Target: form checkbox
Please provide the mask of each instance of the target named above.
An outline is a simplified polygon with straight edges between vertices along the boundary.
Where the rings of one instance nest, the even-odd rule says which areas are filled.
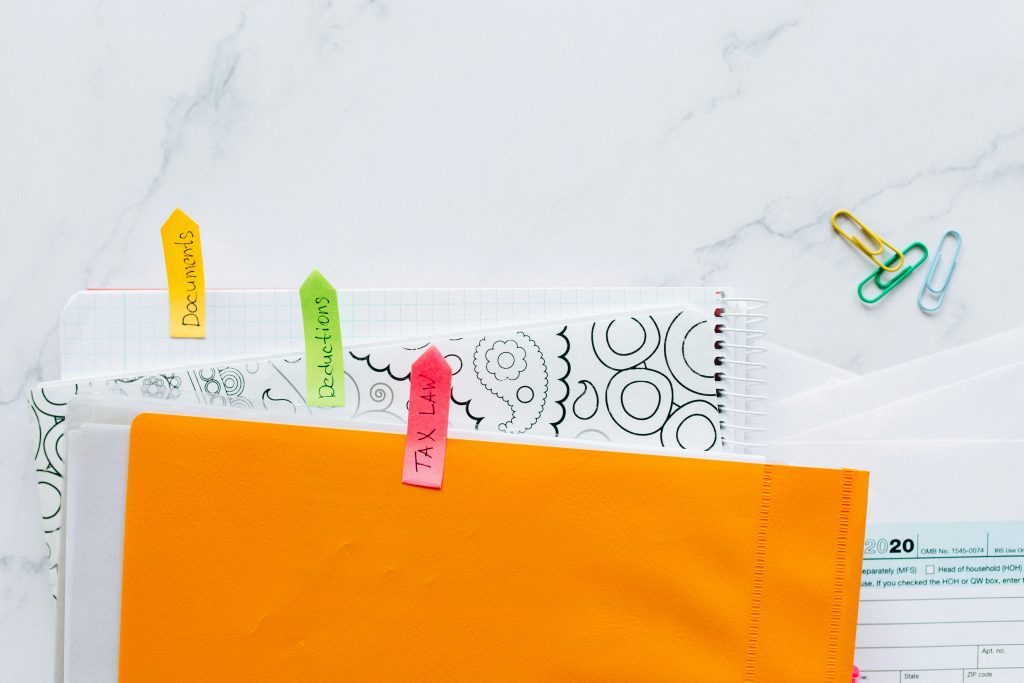
[[[933,565],[926,565],[925,572],[926,570],[926,574],[934,574],[935,572],[935,566]]]

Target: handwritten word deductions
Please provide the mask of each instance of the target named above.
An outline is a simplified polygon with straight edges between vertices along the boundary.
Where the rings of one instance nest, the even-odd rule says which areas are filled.
[[[318,270],[313,270],[299,289],[304,329],[306,376],[306,400],[309,405],[335,407],[344,405],[344,358],[337,293],[335,289]]]

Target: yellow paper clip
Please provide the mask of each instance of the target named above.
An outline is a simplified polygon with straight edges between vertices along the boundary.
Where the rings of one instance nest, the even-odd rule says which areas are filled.
[[[903,266],[904,254],[897,249],[875,232],[866,226],[850,212],[846,210],[839,210],[832,215],[831,222],[833,229],[860,251],[866,255],[876,266],[888,272],[898,272]],[[861,231],[875,242],[878,248],[872,249],[868,248],[857,236],[851,236],[840,228],[836,220],[842,216],[854,223]],[[877,257],[882,254],[886,247],[892,251],[898,258],[890,259],[886,262],[880,261]]]

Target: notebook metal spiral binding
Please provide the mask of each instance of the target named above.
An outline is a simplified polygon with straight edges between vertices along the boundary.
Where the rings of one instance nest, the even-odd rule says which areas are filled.
[[[715,350],[740,349],[745,351],[744,360],[732,360],[724,354],[716,356],[715,365],[721,369],[715,372],[714,379],[720,384],[716,389],[716,396],[720,399],[729,399],[718,402],[717,407],[720,417],[720,439],[722,446],[728,450],[742,450],[762,448],[766,444],[753,440],[756,434],[767,430],[752,423],[757,419],[764,416],[765,412],[752,409],[751,405],[766,398],[757,389],[767,381],[752,375],[765,368],[766,364],[748,359],[766,351],[755,342],[767,333],[759,327],[767,318],[765,310],[768,301],[761,299],[728,297],[724,296],[720,300],[723,305],[715,309],[714,316],[722,321],[715,323],[714,331],[719,337],[715,342]]]

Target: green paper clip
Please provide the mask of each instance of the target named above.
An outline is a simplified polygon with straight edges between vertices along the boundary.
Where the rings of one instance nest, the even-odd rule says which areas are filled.
[[[915,242],[902,251],[904,256],[916,249],[922,253],[921,258],[912,264],[907,266],[901,270],[887,282],[881,281],[886,270],[880,267],[860,283],[857,290],[860,300],[867,304],[873,304],[879,301],[928,259],[928,248],[920,242]],[[866,298],[863,290],[865,285],[872,280],[880,291],[877,296],[871,299]],[[885,266],[890,266],[900,260],[900,254],[895,254],[886,262]]]

